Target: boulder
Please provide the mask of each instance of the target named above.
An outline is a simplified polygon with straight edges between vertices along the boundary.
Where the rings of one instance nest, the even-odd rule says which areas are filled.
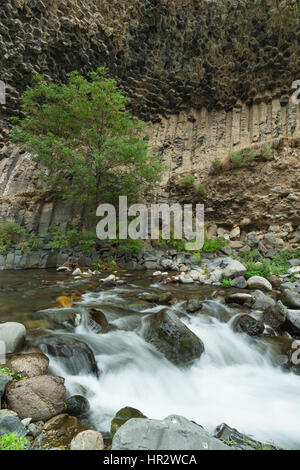
[[[49,359],[45,354],[41,353],[31,353],[27,354],[18,355],[14,356],[7,361],[7,366],[16,372],[21,374],[22,376],[26,376],[27,378],[31,378],[37,376],[43,375],[47,371],[49,364]]]
[[[283,304],[292,309],[300,309],[300,294],[292,290],[288,289],[284,289],[281,296],[281,301],[282,299]]]
[[[87,416],[90,410],[90,405],[88,400],[84,397],[79,395],[75,395],[68,398],[65,403],[66,405],[66,412],[70,415],[77,417],[82,417]]]
[[[172,312],[164,310],[162,311],[148,316],[145,320],[144,336],[147,342],[152,344],[170,361],[177,365],[186,365],[190,364],[201,356],[204,351],[204,346],[201,340]]]
[[[235,331],[239,333],[245,333],[250,336],[259,336],[263,334],[264,330],[264,324],[261,322],[255,319],[249,315],[238,315],[233,319],[232,326],[234,330]]]
[[[286,328],[291,334],[295,335],[299,335],[300,333],[300,310],[295,310],[287,309],[286,312]]]
[[[50,431],[60,431],[65,432],[74,427],[77,426],[77,421],[76,417],[70,415],[65,413],[66,414],[60,414],[56,416],[55,416],[46,422],[43,427],[43,430],[47,432]]]
[[[246,273],[246,269],[244,265],[238,261],[237,260],[233,260],[223,271],[223,278],[227,279],[231,279],[236,278],[242,276]]]
[[[232,294],[228,295],[225,299],[225,302],[228,304],[237,304],[242,305],[251,306],[253,302],[253,298],[250,294],[244,293],[234,293],[236,294]]]
[[[243,276],[240,276],[232,280],[232,286],[233,288],[246,289],[247,285],[247,281],[246,280]]]
[[[24,426],[19,418],[15,416],[6,416],[0,419],[0,436],[10,433],[14,433],[15,434],[19,437],[24,437],[27,433],[25,426]]]
[[[137,409],[130,407],[125,407],[118,411],[113,419],[111,423],[111,435],[112,439],[113,437],[119,428],[123,425],[129,420],[134,418],[138,418],[147,419],[147,417]]]
[[[24,325],[19,323],[11,322],[7,322],[0,325],[0,341],[4,342],[5,346],[5,350],[6,354],[13,353],[21,349],[24,343],[26,335],[26,329]]]
[[[278,330],[285,323],[288,313],[288,312],[287,308],[283,305],[281,301],[279,301],[274,305],[269,307],[264,311],[262,321],[269,326],[271,326],[274,330]]]
[[[122,426],[118,430],[114,436],[112,444],[112,450],[178,450],[230,450],[230,448],[217,439],[211,436],[200,426],[192,422],[181,416],[172,415],[162,420],[133,418],[129,420]]]
[[[247,284],[248,288],[253,288],[265,290],[270,291],[272,291],[272,285],[268,280],[261,276],[254,276],[250,278],[249,277]]]
[[[276,304],[275,300],[271,297],[265,294],[259,290],[256,290],[253,294],[253,296],[255,300],[253,307],[254,309],[259,310],[265,310],[271,307],[274,307]]]
[[[43,353],[51,357],[58,358],[68,373],[72,375],[78,375],[82,373],[99,375],[99,370],[93,352],[89,346],[84,342],[66,335],[54,335],[51,334],[47,335],[43,335],[38,337],[34,340],[33,345],[39,347]]]
[[[4,394],[6,389],[8,385],[12,382],[13,378],[12,376],[6,373],[2,372],[0,372],[0,407],[1,405],[1,399]]]
[[[100,432],[92,430],[87,430],[82,432],[81,432],[76,436],[72,439],[70,449],[73,450],[104,450],[104,443],[102,435]]]
[[[16,412],[21,419],[29,417],[34,421],[47,420],[61,413],[64,408],[64,400],[66,391],[63,378],[45,375],[11,383],[7,389],[6,394],[8,405],[11,410]]]
[[[189,313],[194,313],[202,309],[202,301],[200,298],[196,297],[189,299],[186,304],[186,311]]]

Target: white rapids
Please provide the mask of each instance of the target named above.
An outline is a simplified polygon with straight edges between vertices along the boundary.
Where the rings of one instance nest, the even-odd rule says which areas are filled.
[[[198,423],[211,432],[223,422],[265,443],[271,442],[286,449],[300,449],[300,377],[274,366],[268,353],[262,352],[254,341],[245,335],[234,333],[229,324],[204,315],[194,315],[184,320],[191,330],[201,338],[205,346],[205,354],[188,369],[180,369],[169,362],[139,335],[141,325],[140,318],[159,309],[155,308],[126,316],[119,316],[116,312],[103,309],[109,321],[121,327],[128,323],[130,328],[99,335],[89,330],[83,324],[76,329],[76,337],[86,342],[94,351],[101,373],[100,377],[83,375],[75,376],[67,375],[58,361],[51,359],[51,367],[54,373],[65,377],[68,391],[72,394],[82,394],[83,388],[91,405],[91,421],[98,430],[109,430],[111,420],[116,412],[125,405],[137,408],[150,418],[162,419],[171,414],[181,415]],[[86,294],[82,307],[103,304],[107,305],[113,300],[125,308],[124,299],[119,298],[117,290],[95,294]]]

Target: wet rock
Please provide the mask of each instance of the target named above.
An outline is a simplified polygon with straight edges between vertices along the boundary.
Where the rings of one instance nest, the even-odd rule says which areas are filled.
[[[0,341],[5,344],[5,350],[6,354],[12,353],[16,352],[21,349],[24,343],[26,335],[26,329],[24,325],[19,323],[11,322],[7,322],[0,325]]]
[[[69,415],[77,417],[83,417],[87,416],[90,410],[90,406],[89,401],[84,397],[79,395],[75,395],[68,398],[65,403],[66,405],[66,411]]]
[[[235,317],[232,324],[232,327],[236,332],[241,333],[245,333],[250,336],[259,336],[263,334],[264,330],[264,324],[261,322],[255,319],[249,315],[241,315],[236,317]]]
[[[147,419],[147,417],[137,409],[130,407],[125,407],[118,411],[113,419],[111,423],[111,435],[112,439],[113,437],[120,427],[125,424],[128,420],[135,418],[138,418]]]
[[[12,376],[3,372],[0,372],[0,408],[1,406],[1,399],[4,394],[6,389],[11,382],[12,382],[13,378]]]
[[[173,294],[170,292],[164,292],[166,293],[158,294],[148,294],[143,297],[143,299],[149,302],[154,303],[161,305],[169,305],[173,302],[174,298]]]
[[[230,450],[230,448],[217,439],[211,436],[200,426],[192,422],[181,416],[171,415],[163,420],[145,419],[134,418],[126,422],[116,433],[113,439],[112,450],[179,450]]]
[[[95,309],[90,309],[88,315],[88,325],[95,331],[99,333],[105,333],[111,330],[111,326],[108,321],[105,315],[101,310]]]
[[[37,312],[41,317],[44,322],[45,318],[49,323],[51,327],[65,328],[71,331],[75,328],[80,325],[82,318],[80,313],[77,309],[71,308],[66,307],[61,309],[52,309],[42,310]]]
[[[223,441],[227,442],[227,445],[233,445],[236,449],[243,450],[261,450],[266,447],[263,443],[255,440],[251,437],[245,434],[240,433],[239,431],[231,427],[224,423],[217,426],[214,432],[214,437]],[[269,450],[274,449],[273,446],[268,445]]]
[[[41,353],[28,353],[30,354],[25,354],[14,356],[7,361],[7,366],[16,372],[20,374],[29,378],[42,375],[47,371],[49,364],[49,359],[45,354]]]
[[[247,281],[246,280],[243,276],[240,276],[232,280],[232,286],[233,288],[246,289],[247,285]]]
[[[287,309],[286,318],[286,329],[292,334],[299,335],[300,333],[300,310],[293,310]]]
[[[300,309],[300,294],[292,290],[286,289],[284,289],[281,296],[281,301],[282,299],[283,304],[290,308],[295,309]]]
[[[17,413],[20,418],[23,419],[29,417],[34,421],[47,420],[62,412],[64,408],[64,400],[66,391],[63,378],[46,375],[11,383],[6,392],[6,396],[9,408]]]
[[[46,422],[43,427],[43,430],[47,432],[48,431],[56,431],[65,432],[70,428],[77,426],[77,418],[68,414],[61,414],[59,415],[55,416]]]
[[[270,307],[276,306],[275,305],[276,303],[274,299],[271,297],[265,294],[259,290],[256,290],[253,294],[253,296],[255,300],[253,307],[255,309],[260,310],[264,310]]]
[[[1,419],[7,416],[19,416],[14,411],[6,409],[0,409],[0,419]]]
[[[275,331],[279,329],[285,322],[287,317],[288,312],[286,308],[282,303],[281,301],[278,301],[277,304],[269,307],[264,311],[262,320],[266,324],[272,327]]]
[[[57,306],[63,308],[70,308],[72,306],[72,302],[71,301],[68,297],[64,296],[61,296],[57,298],[56,301]]]
[[[253,298],[252,295],[245,293],[234,293],[236,294],[231,294],[226,297],[225,300],[227,304],[237,304],[242,305],[251,306],[253,302]]]
[[[76,375],[82,373],[99,375],[99,371],[97,363],[91,348],[84,342],[66,335],[45,335],[37,337],[34,341],[34,345],[39,347],[47,356],[51,356],[58,359],[69,374]]]
[[[271,283],[273,288],[280,288],[281,284],[282,284],[282,280],[274,275],[271,275],[268,279],[270,283]]]
[[[87,430],[80,433],[75,437],[72,439],[70,449],[73,450],[104,450],[104,443],[102,435],[100,432],[92,430]]]
[[[204,346],[202,342],[174,313],[163,310],[163,311],[148,316],[145,320],[145,325],[144,334],[146,341],[152,344],[168,359],[176,365],[188,365],[194,360],[200,357],[204,351]]]
[[[189,299],[186,304],[185,308],[188,313],[194,313],[202,309],[202,300],[197,297],[194,298],[190,299]]]
[[[190,275],[185,273],[186,272],[182,272],[179,277],[179,281],[183,284],[190,284],[194,283],[194,281]]]
[[[246,273],[246,269],[244,265],[238,261],[236,260],[234,261],[233,261],[224,269],[223,274],[223,278],[227,279],[236,278],[242,276]]]
[[[0,436],[10,433],[14,433],[15,434],[19,437],[24,437],[27,433],[25,426],[24,426],[19,418],[15,416],[6,416],[0,419]]]
[[[272,291],[272,284],[266,279],[260,276],[254,276],[249,279],[248,280],[247,284],[248,288],[252,288],[261,289],[269,291]]]

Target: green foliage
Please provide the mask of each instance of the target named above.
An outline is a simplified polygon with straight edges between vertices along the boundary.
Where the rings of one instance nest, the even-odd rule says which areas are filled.
[[[300,257],[300,248],[295,250],[284,250],[276,255],[271,259],[264,259],[258,250],[254,250],[244,255],[242,262],[244,263],[247,269],[245,277],[249,278],[253,276],[260,276],[264,277],[268,279],[271,274],[276,276],[282,274],[287,274],[291,266],[286,262],[289,260]],[[292,282],[292,277],[290,279]]]
[[[17,243],[27,235],[27,231],[18,224],[14,222],[6,222],[0,225],[0,255],[6,255],[12,245]]]
[[[23,111],[26,117],[18,122],[18,127],[11,133],[11,140],[22,145],[38,159],[48,169],[40,176],[57,195],[74,200],[117,203],[119,195],[127,195],[130,202],[136,199],[140,193],[150,190],[160,179],[162,169],[155,151],[148,152],[145,124],[132,116],[125,110],[130,101],[117,87],[115,79],[108,78],[106,69],[100,68],[95,72],[91,72],[87,79],[75,72],[69,73],[69,82],[65,86],[47,82],[43,76],[36,76],[36,86],[26,91],[23,96]]]
[[[214,174],[220,174],[222,171],[222,165],[219,159],[217,158],[212,162],[211,169],[211,173]]]
[[[139,239],[136,240],[129,238],[126,240],[120,240],[118,239],[114,240],[110,240],[111,245],[116,246],[121,252],[128,253],[132,252],[134,253],[138,253],[143,249],[144,245],[143,241]]]
[[[76,247],[81,251],[86,252],[90,252],[94,249],[96,242],[97,237],[95,232],[85,231],[85,230],[80,232],[73,228],[63,230],[57,227],[49,227],[49,233],[50,239],[49,244],[52,248],[57,249],[62,249]]]
[[[4,450],[13,451],[23,450],[25,446],[28,442],[28,440],[22,437],[18,437],[15,433],[8,433],[1,436],[0,437],[0,450]]]
[[[261,153],[262,157],[266,159],[267,160],[272,160],[273,158],[273,151],[272,147],[270,143],[265,143],[261,148]]]
[[[29,377],[23,375],[19,373],[17,373],[13,371],[9,368],[7,367],[5,367],[0,369],[0,376],[4,374],[4,375],[8,375],[12,377],[13,379],[18,380],[25,380]]]
[[[184,189],[190,189],[194,187],[194,183],[195,179],[194,175],[186,175],[186,176],[180,179],[178,183],[179,186]]]
[[[245,275],[246,279],[248,279],[254,276],[259,276],[263,277],[267,279],[271,276],[271,271],[270,264],[266,260],[264,261],[255,263],[251,262],[245,264],[247,265],[245,266],[247,270]]]
[[[227,245],[227,241],[222,237],[218,238],[213,238],[211,239],[205,238],[204,243],[202,250],[203,252],[210,253],[214,252],[218,250]]]
[[[105,259],[100,259],[98,263],[93,265],[93,267],[99,271],[107,271],[111,272],[115,271],[118,267],[118,266],[115,260],[110,260],[107,258],[103,258]]]
[[[195,193],[203,197],[206,197],[206,189],[204,184],[200,183],[200,184],[196,186],[195,191]]]
[[[232,279],[224,279],[221,284],[222,287],[227,288],[231,288],[232,286]]]
[[[244,163],[244,157],[242,153],[243,152],[234,152],[230,154],[230,161],[232,165],[233,168],[240,168]]]

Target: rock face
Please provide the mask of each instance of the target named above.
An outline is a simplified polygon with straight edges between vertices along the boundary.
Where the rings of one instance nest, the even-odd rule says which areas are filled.
[[[6,392],[7,401],[10,409],[16,412],[21,419],[30,417],[33,421],[37,421],[41,420],[46,421],[62,412],[64,408],[64,400],[66,391],[63,378],[44,375],[45,376],[35,377],[30,379],[12,383],[8,388]]]
[[[111,437],[113,437],[119,428],[123,425],[129,420],[134,418],[138,418],[147,419],[147,417],[137,409],[130,407],[125,407],[118,411],[113,419],[111,423]]]
[[[164,311],[150,315],[146,318],[145,323],[144,336],[147,341],[152,344],[172,362],[177,365],[182,365],[182,366],[191,364],[193,360],[198,359],[204,351],[204,346],[202,342],[183,322],[179,320],[175,314],[164,310]]]
[[[141,419],[137,418],[129,420],[118,430],[113,439],[112,450],[230,450],[230,448],[218,440],[210,436],[203,428],[180,416],[172,415],[161,421],[159,420]]]
[[[16,372],[21,374],[29,378],[42,375],[47,371],[49,364],[49,360],[47,356],[41,353],[28,353],[30,354],[17,355],[7,361],[7,366]]]
[[[20,349],[23,345],[26,335],[26,330],[25,326],[19,323],[12,322],[8,322],[0,325],[0,341],[4,342],[6,350],[6,354],[15,352]]]
[[[92,430],[87,430],[78,434],[71,442],[71,447],[70,445],[71,450],[96,450],[94,451],[104,450],[104,443],[102,435],[100,432]]]

